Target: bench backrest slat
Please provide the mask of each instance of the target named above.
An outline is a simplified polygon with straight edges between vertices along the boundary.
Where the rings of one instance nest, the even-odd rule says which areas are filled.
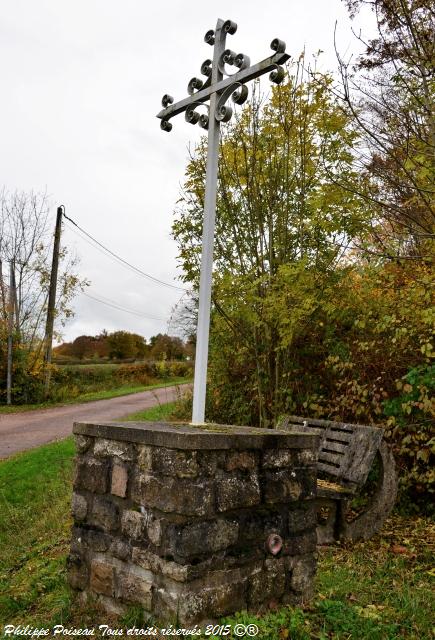
[[[325,451],[325,449],[323,449],[319,451],[318,460],[319,462],[328,463],[337,468],[341,466],[342,461],[337,453],[333,453]]]
[[[320,435],[320,442],[317,469],[345,482],[361,486],[366,480],[382,438],[382,429],[363,425],[359,425],[316,419],[309,419],[297,416],[286,416],[277,427],[278,429],[296,432],[308,432]]]
[[[349,443],[352,439],[353,435],[353,432],[347,432],[340,430],[327,429],[328,437],[328,439],[334,440],[345,443]]]
[[[335,452],[343,454],[346,453],[349,443],[339,442],[326,438],[323,445],[324,446],[324,450],[330,452]]]

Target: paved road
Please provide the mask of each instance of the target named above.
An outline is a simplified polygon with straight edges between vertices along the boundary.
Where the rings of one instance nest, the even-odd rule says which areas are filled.
[[[127,415],[159,404],[163,404],[175,400],[182,391],[186,389],[191,385],[180,385],[151,390],[120,397],[84,403],[31,411],[13,414],[0,414],[0,460],[15,453],[67,437],[71,434],[73,422],[88,421],[113,421]]]

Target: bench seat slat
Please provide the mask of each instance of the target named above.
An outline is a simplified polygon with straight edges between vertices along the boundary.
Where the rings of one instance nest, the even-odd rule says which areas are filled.
[[[342,485],[322,479],[317,479],[317,493],[318,497],[329,498],[333,498],[349,496],[355,493],[355,489],[348,487],[343,487]]]

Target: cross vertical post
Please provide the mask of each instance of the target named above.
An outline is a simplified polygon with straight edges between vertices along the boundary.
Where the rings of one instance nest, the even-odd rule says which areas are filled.
[[[210,98],[208,134],[207,164],[204,206],[204,218],[199,293],[199,305],[195,356],[194,389],[192,415],[192,424],[202,424],[205,420],[206,381],[207,375],[212,277],[214,238],[218,171],[218,165],[220,134],[220,121],[215,118],[217,94],[213,93]],[[217,84],[223,77],[218,65],[219,59],[225,48],[225,32],[222,31],[223,21],[218,19],[215,35],[215,40],[211,81],[212,85]]]
[[[214,46],[213,61],[205,60],[201,67],[201,72],[207,79],[192,78],[188,84],[189,97],[176,103],[171,95],[165,94],[162,99],[163,110],[156,115],[161,121],[161,129],[168,132],[173,128],[169,119],[184,111],[186,121],[208,130],[208,141],[202,246],[199,293],[199,307],[194,382],[192,424],[203,424],[205,420],[205,407],[210,315],[214,237],[217,193],[220,123],[229,121],[232,116],[232,108],[225,103],[231,98],[237,104],[242,105],[248,97],[248,90],[245,83],[270,71],[270,81],[279,84],[284,79],[285,73],[281,65],[291,57],[285,52],[286,45],[282,40],[274,39],[270,46],[275,53],[259,63],[251,66],[249,57],[225,48],[227,34],[234,34],[237,29],[237,24],[230,20],[225,21],[218,19],[215,30],[207,31],[204,41]],[[209,99],[208,114],[199,114],[197,108],[205,105]],[[235,67],[239,70],[232,74],[227,71],[226,65]]]

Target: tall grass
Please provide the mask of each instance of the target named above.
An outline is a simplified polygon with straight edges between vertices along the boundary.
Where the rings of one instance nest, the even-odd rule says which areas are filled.
[[[139,364],[129,364],[119,365],[113,364],[101,365],[65,366],[59,367],[53,372],[51,394],[54,401],[62,401],[77,397],[83,394],[120,388],[127,386],[146,386],[160,382],[168,382],[175,378],[182,378],[189,379],[192,375],[192,363],[186,362],[163,362],[146,362]]]

